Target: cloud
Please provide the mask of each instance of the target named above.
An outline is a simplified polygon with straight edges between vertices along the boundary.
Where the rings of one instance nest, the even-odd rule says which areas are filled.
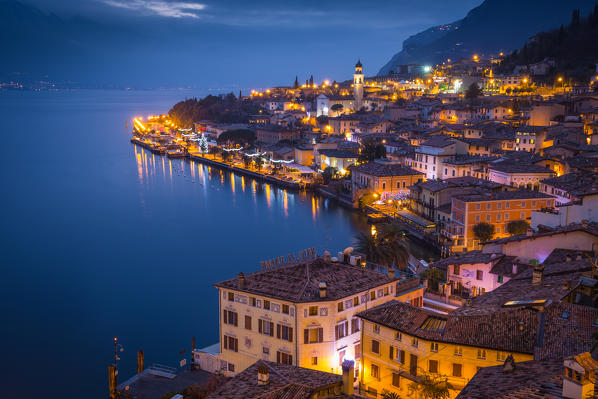
[[[137,11],[154,14],[166,17],[177,18],[200,18],[198,11],[202,11],[206,8],[205,4],[190,2],[172,2],[161,0],[103,0],[102,2],[105,4],[113,7]]]

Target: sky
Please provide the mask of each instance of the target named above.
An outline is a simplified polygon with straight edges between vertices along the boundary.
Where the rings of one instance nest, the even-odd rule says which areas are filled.
[[[482,0],[429,0],[425,3],[418,0],[349,0],[341,1],[319,0],[294,1],[282,0],[61,0],[22,0],[25,4],[33,6],[45,13],[53,13],[67,25],[55,39],[52,33],[35,36],[20,31],[1,40],[17,49],[3,72],[10,68],[24,72],[47,73],[50,77],[95,83],[145,87],[174,86],[254,88],[291,84],[296,75],[303,81],[313,74],[316,81],[327,79],[342,80],[350,78],[353,66],[358,58],[363,62],[365,75],[375,75],[381,66],[400,50],[404,39],[431,26],[452,22],[461,18],[472,8],[480,4]],[[33,46],[22,38],[28,38],[40,47],[35,59],[23,49]]]

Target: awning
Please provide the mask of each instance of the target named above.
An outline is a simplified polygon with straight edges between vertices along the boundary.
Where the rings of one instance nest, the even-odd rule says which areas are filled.
[[[300,173],[305,174],[312,174],[316,172],[312,169],[308,167],[294,163],[290,163],[290,164],[283,165],[288,168],[297,169]]]

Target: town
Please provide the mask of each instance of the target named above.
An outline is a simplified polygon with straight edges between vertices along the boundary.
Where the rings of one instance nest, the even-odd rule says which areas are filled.
[[[262,262],[261,270],[213,283],[219,296],[220,339],[212,346],[192,349],[191,367],[181,374],[165,368],[144,368],[141,352],[137,376],[117,384],[115,368],[110,369],[111,396],[142,397],[144,392],[163,383],[173,393],[213,376],[209,398],[301,397],[336,398],[448,398],[531,397],[594,398],[598,362],[591,357],[598,336],[598,63],[592,77],[583,83],[556,70],[553,58],[515,67],[510,73],[504,73],[505,54],[492,55],[472,54],[468,59],[448,60],[438,65],[399,65],[387,76],[366,77],[364,64],[356,62],[352,81],[294,81],[291,85],[183,101],[166,114],[136,118],[132,123],[133,144],[164,157],[189,159],[294,190],[310,190],[369,215],[371,243],[367,248],[339,248],[338,254],[310,249]],[[400,228],[402,237],[424,242],[440,254],[437,262],[415,262],[382,254],[393,226]],[[211,106],[226,110],[227,118],[221,114],[194,112]]]

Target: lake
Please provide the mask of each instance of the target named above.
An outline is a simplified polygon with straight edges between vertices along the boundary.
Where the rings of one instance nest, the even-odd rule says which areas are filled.
[[[185,160],[168,160],[131,145],[127,122],[136,116],[167,112],[175,102],[201,93],[182,91],[84,91],[76,92],[0,92],[3,152],[0,158],[3,188],[0,196],[2,277],[0,284],[2,324],[0,335],[4,346],[1,370],[3,398],[107,398],[107,367],[113,357],[113,337],[118,336],[124,348],[119,365],[121,381],[136,373],[136,350],[144,349],[146,366],[156,363],[177,366],[180,350],[190,347],[192,335],[200,348],[218,341],[217,292],[212,283],[259,269],[259,261],[314,247],[320,252],[329,247],[333,253],[350,245],[357,231],[367,228],[362,217],[327,200],[304,193],[288,191]]]

